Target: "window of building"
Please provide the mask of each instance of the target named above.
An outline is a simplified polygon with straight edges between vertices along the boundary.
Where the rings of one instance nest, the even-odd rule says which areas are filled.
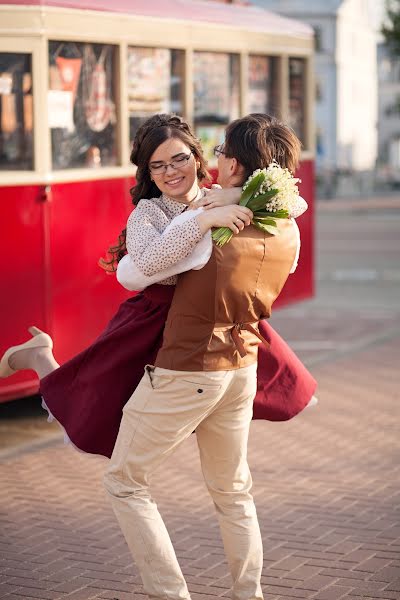
[[[400,61],[398,58],[394,58],[396,59],[393,59],[393,65],[392,69],[393,75],[393,82],[397,83],[400,82]]]
[[[174,113],[182,115],[183,111],[183,102],[184,88],[183,84],[184,74],[184,52],[180,50],[157,48],[128,47],[128,105],[130,129],[130,137],[132,141],[139,126],[148,118],[157,113]]]
[[[24,53],[16,53],[0,52],[0,170],[33,170],[33,108],[31,55]]]
[[[289,123],[303,144],[305,143],[305,112],[306,90],[306,61],[302,58],[289,58]]]
[[[321,81],[317,78],[316,77],[315,84],[315,98],[317,102],[322,102],[323,97],[322,86]]]
[[[400,114],[400,96],[398,95],[394,97],[394,102],[393,102],[386,106],[385,110],[384,112],[386,117],[398,117]]]
[[[229,122],[239,117],[240,111],[240,97],[239,56],[225,53],[201,52],[194,52],[193,59],[194,103],[194,121],[196,133],[201,140],[204,152],[207,159],[213,162],[213,147],[223,141],[225,128]]]
[[[325,151],[324,148],[324,137],[322,129],[318,126],[316,129],[316,149],[317,159],[320,160],[324,158]]]
[[[314,48],[315,52],[322,52],[323,50],[322,37],[322,31],[321,27],[317,26],[313,26],[314,32]]]
[[[388,153],[389,163],[392,168],[398,171],[400,168],[400,136],[394,136],[389,142],[389,151]]]
[[[250,55],[249,60],[247,113],[265,113],[277,116],[280,111],[278,75],[279,62],[279,58],[255,55]]]
[[[48,104],[49,125],[51,130],[52,156],[53,169],[65,169],[70,168],[112,166],[118,164],[116,130],[116,49],[113,45],[55,41],[50,41],[49,46],[49,81]]]

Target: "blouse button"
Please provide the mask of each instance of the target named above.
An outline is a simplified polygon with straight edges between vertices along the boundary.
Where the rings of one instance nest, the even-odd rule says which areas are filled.
[[[196,391],[199,393],[203,393],[203,389],[200,388]]]

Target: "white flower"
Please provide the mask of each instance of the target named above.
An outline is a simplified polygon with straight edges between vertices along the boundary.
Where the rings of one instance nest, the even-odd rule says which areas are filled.
[[[260,173],[262,172],[266,173],[266,169],[257,169],[251,174],[245,183],[242,187],[242,191],[246,191],[245,190],[254,178],[256,176]]]
[[[295,217],[307,210],[307,204],[299,195],[297,184],[301,180],[294,177],[287,168],[282,168],[276,162],[272,162],[266,168],[255,170],[243,185],[240,202],[241,206],[248,206],[253,212],[252,224],[268,234],[276,235],[280,232],[276,225],[276,219],[281,218]],[[212,233],[212,239],[221,247],[233,237],[231,229],[221,226]],[[258,200],[256,198],[268,192],[274,192],[269,199],[262,198]]]
[[[265,209],[268,211],[276,212],[278,210],[287,210],[291,215],[294,211],[298,203],[299,192],[297,184],[300,180],[294,177],[287,168],[282,168],[275,161],[263,170],[265,173],[265,178],[258,191],[259,195],[274,189],[277,190],[276,195],[267,203]]]

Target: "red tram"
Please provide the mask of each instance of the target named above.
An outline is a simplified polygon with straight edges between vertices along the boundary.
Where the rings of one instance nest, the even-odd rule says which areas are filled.
[[[129,162],[130,142],[140,122],[156,112],[177,112],[193,123],[214,168],[210,149],[223,140],[226,123],[249,112],[266,112],[280,116],[290,123],[302,141],[301,192],[309,204],[309,210],[298,220],[302,236],[302,251],[298,271],[290,277],[278,304],[302,300],[313,295],[313,246],[314,152],[312,73],[313,33],[309,27],[258,8],[201,0],[186,2],[179,0],[113,0],[0,0],[0,167],[1,243],[3,253],[0,302],[1,353],[10,345],[26,340],[26,328],[33,323],[51,333],[55,340],[57,359],[62,363],[93,340],[127,294],[112,276],[106,276],[96,263],[124,225],[132,207],[129,194],[134,172]],[[0,401],[36,393],[37,381],[33,374],[24,373],[0,382]]]

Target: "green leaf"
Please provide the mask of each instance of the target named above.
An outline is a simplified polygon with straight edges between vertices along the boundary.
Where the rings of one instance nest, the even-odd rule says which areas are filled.
[[[289,213],[287,210],[283,210],[278,210],[277,211],[273,213],[273,217],[276,218],[289,218]]]
[[[247,206],[248,201],[251,199],[254,194],[259,188],[261,184],[265,178],[265,172],[261,172],[255,176],[244,191],[242,192],[240,200],[239,205],[243,206]]]
[[[274,227],[270,225],[265,225],[256,221],[253,222],[253,223],[255,227],[266,233],[268,233],[272,235],[279,235],[280,233],[279,229],[276,226]]]
[[[266,203],[270,201],[279,191],[274,189],[253,198],[247,203],[247,207],[254,212],[258,210],[266,209],[265,208]]]
[[[253,219],[253,221],[255,221],[264,225],[270,225],[276,227],[277,227],[277,225],[276,221],[272,218],[260,218],[257,216],[256,215]]]
[[[275,213],[274,213],[271,211],[262,210],[258,210],[253,212],[253,214],[258,217],[265,218],[265,217],[269,217],[273,218]]]

